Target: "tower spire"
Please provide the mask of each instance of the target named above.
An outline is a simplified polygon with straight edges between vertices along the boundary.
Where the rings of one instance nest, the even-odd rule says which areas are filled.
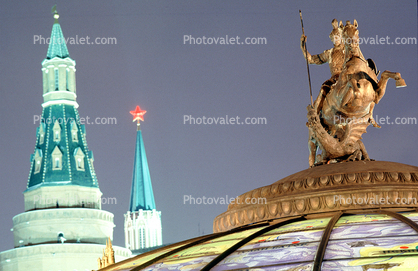
[[[133,121],[137,123],[137,135],[135,149],[134,165],[131,192],[129,210],[125,216],[125,246],[131,250],[141,254],[141,250],[162,245],[162,235],[161,212],[156,210],[154,197],[148,165],[142,134],[140,127],[140,121],[144,121],[143,117],[146,112],[145,110],[141,110],[139,106],[136,106],[136,110],[130,111],[133,117]]]
[[[92,270],[92,263],[90,257],[100,257],[107,239],[107,264],[115,264],[115,257],[119,261],[130,257],[131,253],[128,249],[113,247],[117,250],[112,249],[113,230],[115,226],[113,222],[114,215],[107,211],[101,210],[102,196],[93,167],[93,154],[87,147],[85,127],[82,123],[77,109],[78,105],[75,100],[75,61],[69,58],[67,54],[53,54],[42,62],[43,88],[43,95],[42,114],[33,119],[39,125],[37,129],[35,148],[31,158],[27,189],[23,192],[24,198],[24,211],[13,218],[14,249],[0,252],[0,270],[24,271],[29,270],[37,271],[46,269],[51,270]],[[54,6],[53,11],[55,20],[51,36],[58,34],[63,37],[58,21],[58,15]],[[50,52],[58,52],[53,42],[49,47]],[[11,170],[19,170],[18,164]],[[100,267],[105,267],[100,260]],[[85,257],[86,250],[90,256]]]
[[[155,204],[151,181],[148,165],[145,149],[143,141],[142,134],[140,127],[140,120],[144,121],[143,117],[146,112],[145,110],[141,110],[138,105],[135,110],[130,112],[133,116],[133,121],[137,121],[137,135],[135,151],[133,176],[131,192],[130,205],[129,211],[134,212],[140,210],[151,210],[155,209]]]
[[[87,147],[85,126],[81,124],[76,99],[75,72],[75,61],[70,58],[61,28],[58,22],[59,15],[54,5],[52,11],[55,21],[52,30],[46,58],[42,63],[43,87],[43,96],[44,100],[42,114],[38,119],[39,125],[37,132],[37,139],[34,152],[31,157],[31,165],[27,188],[27,192],[35,190],[41,187],[51,187],[73,186],[90,188],[99,193],[97,179],[93,165],[93,154]],[[78,205],[87,207],[100,208],[100,204],[97,200],[86,202],[84,195],[73,202],[62,200],[55,202],[36,202],[28,200],[27,209],[43,208],[51,208],[57,206],[69,207]]]
[[[47,59],[51,59],[55,57],[58,57],[63,59],[70,56],[66,45],[66,41],[63,35],[60,25],[58,21],[59,15],[56,8],[55,4],[52,9],[53,16],[55,20],[53,26],[51,34],[50,41],[47,53]]]

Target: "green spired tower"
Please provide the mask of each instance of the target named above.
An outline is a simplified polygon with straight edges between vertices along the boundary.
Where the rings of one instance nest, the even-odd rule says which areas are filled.
[[[43,87],[43,96],[42,113],[36,133],[36,143],[31,159],[29,177],[26,190],[24,191],[25,211],[13,218],[14,249],[0,253],[0,271],[31,270],[60,270],[65,271],[97,269],[97,259],[102,256],[107,240],[113,238],[113,214],[101,209],[101,194],[93,165],[93,154],[88,148],[85,127],[80,122],[76,98],[75,61],[70,58],[61,27],[58,21],[59,16],[54,6],[54,21],[46,58],[42,63]],[[130,257],[131,253],[128,249],[114,246],[116,262]]]
[[[133,254],[139,254],[151,249],[162,245],[162,235],[161,212],[156,210],[156,208],[149,169],[139,120],[144,121],[143,116],[147,111],[141,110],[138,105],[135,110],[130,112],[133,116],[133,121],[137,121],[137,132],[135,150],[134,165],[131,192],[129,210],[125,216],[124,230],[125,232],[125,246],[131,250]]]
[[[52,31],[46,59],[42,63],[43,85],[43,96],[44,100],[42,113],[37,131],[37,139],[34,153],[31,158],[31,165],[27,189],[25,193],[25,210],[29,210],[59,207],[83,207],[100,209],[100,199],[101,195],[93,165],[93,154],[87,147],[85,126],[81,124],[76,100],[75,67],[76,63],[70,57],[60,25],[58,21],[59,16],[56,12],[54,16],[55,20]],[[56,189],[65,190],[65,196],[57,193]]]

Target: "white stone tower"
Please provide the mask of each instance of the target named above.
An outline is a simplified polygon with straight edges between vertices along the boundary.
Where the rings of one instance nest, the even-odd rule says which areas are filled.
[[[35,150],[31,157],[31,164],[27,188],[24,192],[25,212],[17,215],[13,218],[14,249],[0,253],[0,271],[36,270],[67,271],[97,269],[97,259],[102,255],[108,238],[113,239],[113,214],[101,209],[101,194],[93,165],[93,154],[87,147],[85,126],[81,124],[76,100],[75,61],[69,55],[58,19],[60,15],[55,11],[54,16],[55,20],[46,59],[42,62],[43,92],[42,116],[37,131]],[[117,262],[132,256],[127,248],[114,247]]]
[[[131,250],[133,254],[138,254],[162,245],[162,235],[161,212],[156,210],[153,191],[151,181],[146,154],[139,122],[141,119],[143,122],[143,116],[146,112],[137,106],[135,111],[130,112],[134,117],[137,122],[137,133],[132,184],[129,210],[125,216],[125,221],[124,225],[125,233],[125,246]]]

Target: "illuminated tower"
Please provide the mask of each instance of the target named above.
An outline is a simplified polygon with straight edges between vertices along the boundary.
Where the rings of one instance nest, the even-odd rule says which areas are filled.
[[[55,9],[51,38],[46,58],[42,63],[43,85],[43,108],[36,134],[36,142],[34,152],[31,156],[31,163],[27,187],[24,192],[25,212],[17,215],[13,219],[14,249],[0,253],[0,271],[14,270],[89,270],[98,268],[96,259],[101,256],[108,238],[113,239],[113,213],[101,210],[101,194],[93,165],[93,154],[87,147],[85,126],[81,124],[76,100],[75,61],[70,58],[62,31],[58,20],[59,16]],[[130,251],[120,247],[114,247],[117,262],[130,256]]]
[[[137,132],[132,185],[129,210],[125,216],[125,221],[124,225],[125,233],[125,246],[136,254],[147,250],[146,249],[162,245],[162,237],[161,212],[156,210],[149,169],[139,121],[144,121],[143,116],[146,112],[137,106],[135,111],[129,111],[134,116],[133,121],[137,121]]]

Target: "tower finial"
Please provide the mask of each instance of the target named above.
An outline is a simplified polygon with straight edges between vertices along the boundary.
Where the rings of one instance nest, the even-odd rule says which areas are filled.
[[[51,10],[51,14],[52,13],[55,20],[54,24],[55,23],[59,23],[58,22],[59,15],[56,8],[56,5],[54,5]]]
[[[137,131],[141,130],[140,129],[140,120],[143,121],[144,121],[143,115],[148,111],[143,110],[142,111],[138,105],[137,105],[135,110],[134,111],[130,111],[130,115],[131,113],[133,116],[133,122],[136,121],[137,121]]]

